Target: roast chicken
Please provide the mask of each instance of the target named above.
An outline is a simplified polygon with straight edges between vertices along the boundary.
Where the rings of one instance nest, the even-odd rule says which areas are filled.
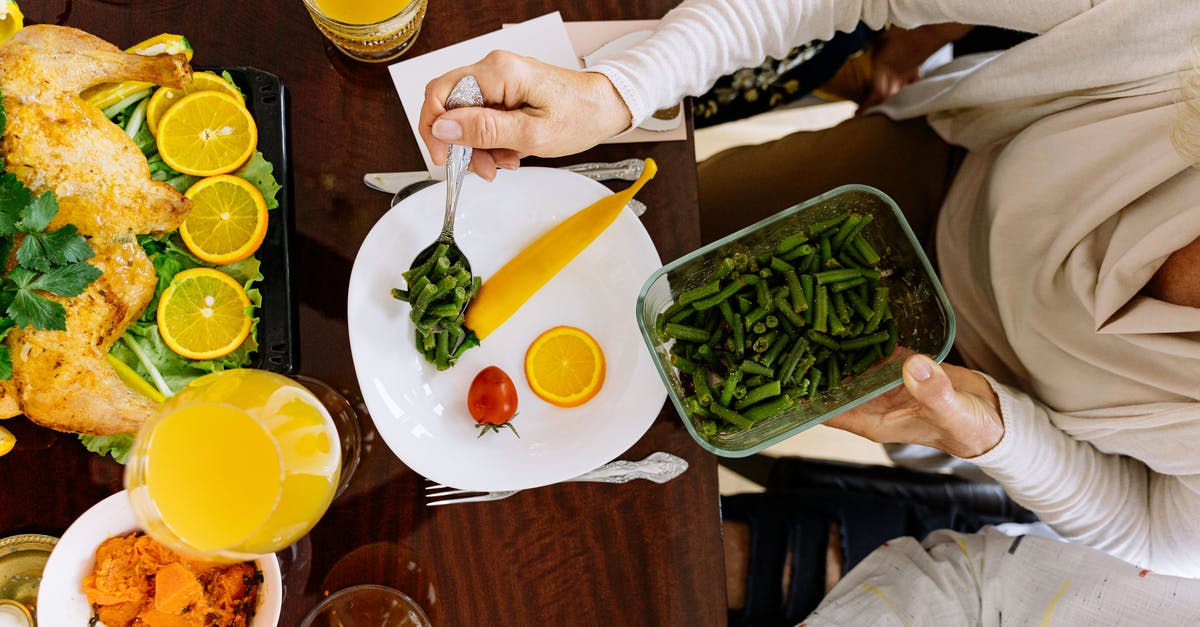
[[[23,329],[11,331],[6,339],[15,368],[11,380],[0,382],[0,417],[25,413],[31,421],[57,430],[103,435],[134,431],[153,413],[154,403],[125,386],[105,358],[109,348],[140,315],[153,297],[157,281],[153,267],[135,240],[136,234],[170,232],[180,226],[191,203],[170,185],[152,180],[145,157],[126,134],[78,94],[96,84],[134,80],[181,88],[190,82],[191,70],[184,55],[144,56],[124,53],[108,42],[76,29],[49,25],[27,26],[0,47],[0,86],[8,122],[0,145],[5,167],[37,195],[50,189],[56,197],[60,208],[49,229],[73,223],[88,240],[96,255],[88,261],[104,274],[74,299],[47,296],[65,305],[66,331]]]

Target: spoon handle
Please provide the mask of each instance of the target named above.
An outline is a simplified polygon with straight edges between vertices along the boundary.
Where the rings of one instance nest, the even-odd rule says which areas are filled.
[[[443,226],[438,239],[445,242],[452,238],[457,204],[457,199],[468,166],[470,162],[473,150],[470,146],[450,145],[446,168],[447,168],[446,205]]]
[[[447,187],[446,206],[443,227],[438,239],[446,244],[452,241],[454,220],[457,204],[457,198],[467,169],[471,160],[473,150],[470,146],[450,145],[447,161]],[[460,79],[451,91],[445,103],[446,110],[462,107],[481,106],[485,103],[477,82],[473,76],[467,75]]]

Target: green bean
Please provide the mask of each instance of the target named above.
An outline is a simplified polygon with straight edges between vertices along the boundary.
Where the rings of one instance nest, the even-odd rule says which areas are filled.
[[[800,327],[805,326],[805,322],[802,316],[796,312],[788,302],[781,298],[776,298],[775,303],[778,310],[782,313],[783,317],[796,327]]]
[[[831,245],[835,251],[840,251],[844,245],[847,238],[852,234],[856,232],[863,218],[862,214],[852,213],[841,224],[837,232],[832,238]]]
[[[846,291],[846,297],[850,305],[858,315],[865,320],[869,318],[872,312],[872,308],[866,302],[859,294],[856,290]]]
[[[698,287],[688,290],[682,293],[675,303],[684,305],[689,304],[697,300],[717,294],[720,290],[720,282],[715,280]]]
[[[827,288],[822,284],[816,288],[816,293],[813,317],[811,328],[817,331],[825,332],[829,329],[828,325],[829,309],[829,300]]]
[[[390,293],[393,298],[405,302],[409,302],[409,291],[396,288],[392,288]]]
[[[805,336],[814,343],[833,351],[839,350],[840,346],[837,341],[824,334],[819,332],[814,329],[809,329]]]
[[[772,256],[769,263],[769,266],[772,271],[783,272],[794,271],[794,267],[779,257]]]
[[[694,362],[684,357],[676,355],[672,355],[669,362],[684,374],[693,374],[698,367]]]
[[[436,343],[434,364],[438,370],[445,370],[449,368],[449,335],[446,333],[436,333]]]
[[[691,303],[696,310],[702,311],[718,305],[733,295],[742,287],[744,279],[735,278],[730,283],[715,294],[709,297],[700,299]]]
[[[696,396],[689,396],[684,399],[685,408],[692,414],[707,417],[712,417],[713,414],[708,410],[706,406],[702,404]]]
[[[816,397],[819,391],[819,387],[823,376],[823,370],[814,367],[810,372],[809,377],[810,386],[808,390],[808,398],[812,399]]]
[[[426,310],[426,315],[436,318],[452,318],[456,317],[461,309],[461,305],[453,303],[448,303],[429,306]]]
[[[731,328],[735,326],[734,313],[728,299],[726,299],[719,304],[718,307],[722,317]]]
[[[804,291],[798,276],[794,270],[789,270],[784,273],[785,282],[787,286],[789,296],[791,300],[791,309],[793,313],[799,313],[808,309],[809,305],[805,297]]]
[[[777,327],[779,323],[778,317],[771,315],[767,315],[763,321],[767,329],[772,329]]]
[[[854,236],[852,244],[854,249],[869,266],[873,266],[881,260],[880,256],[861,234]]]
[[[804,232],[799,232],[786,237],[777,244],[774,250],[775,255],[782,255],[792,250],[808,241],[808,237]]]
[[[818,285],[823,285],[857,278],[861,276],[861,269],[853,268],[842,268],[844,269],[829,270],[818,272],[813,276]]]
[[[780,395],[782,390],[781,383],[777,380],[773,380],[749,390],[746,396],[734,404],[734,410],[741,411],[765,400]]]
[[[722,386],[718,400],[719,404],[723,406],[728,407],[732,401],[735,391],[743,376],[742,370],[735,369],[727,376]]]
[[[414,303],[413,301],[410,315],[410,319],[414,321],[420,320],[423,315],[425,310],[429,305],[438,289],[431,283],[426,282]]]
[[[844,281],[833,283],[830,286],[834,293],[839,293],[858,286],[859,285],[866,284],[868,280],[866,277],[860,276],[859,277]]]
[[[808,347],[809,343],[805,338],[798,338],[793,344],[790,350],[784,360],[780,370],[780,375],[779,379],[785,384],[794,377],[794,373],[799,364],[802,360]]]
[[[745,316],[744,320],[744,324],[747,329],[750,329],[769,313],[763,307],[758,307]]]
[[[851,351],[867,347],[872,345],[885,343],[889,338],[889,333],[885,330],[868,335],[864,335],[839,341],[839,347],[841,351]]]
[[[774,303],[765,281],[755,285],[756,299],[757,306],[769,313],[774,310]]]
[[[674,323],[667,323],[664,329],[664,335],[669,338],[702,343],[707,342],[710,334],[705,330],[691,326]]]
[[[744,360],[739,364],[738,368],[741,372],[754,375],[760,375],[769,377],[773,377],[775,371],[771,368],[763,364],[761,364],[752,360]]]
[[[708,407],[712,414],[721,419],[741,429],[747,429],[753,426],[753,421],[747,419],[737,412],[727,408],[719,404],[714,404]]]
[[[429,258],[419,266],[404,272],[400,274],[411,290],[414,286],[414,283],[427,274],[439,258],[443,258],[446,254],[449,248],[448,244],[439,244]]]
[[[860,217],[848,230],[844,235],[840,230],[833,243],[834,249],[839,252],[845,249],[852,241],[860,233],[862,229],[873,221],[873,215],[867,214]],[[847,224],[856,216],[852,215],[847,221]],[[845,222],[841,230],[846,230]]]
[[[832,357],[826,361],[826,365],[825,378],[827,382],[828,389],[832,389],[841,385],[841,375],[839,363],[837,357]]]
[[[733,316],[733,321],[731,325],[732,329],[733,352],[740,357],[745,351],[745,331],[741,315],[736,313]]]
[[[767,366],[772,366],[782,353],[790,347],[793,343],[790,335],[785,334],[781,337],[777,337],[776,341],[771,346],[761,357],[761,362]]]
[[[875,290],[872,313],[863,330],[866,333],[873,333],[878,327],[883,318],[888,307],[888,300],[889,288],[885,286],[878,286]]]
[[[809,257],[818,251],[812,245],[804,244],[781,256],[783,260],[789,262]]]
[[[790,397],[786,395],[782,395],[771,401],[763,403],[748,409],[744,412],[743,417],[753,423],[782,413],[794,406],[797,402]]]
[[[836,227],[840,226],[843,221],[849,217],[846,213],[838,216],[815,223],[809,227],[809,235],[814,238]]]
[[[697,367],[692,376],[692,380],[696,395],[700,403],[707,406],[713,403],[714,399],[711,389],[708,383],[708,372],[702,367]]]
[[[778,333],[777,331],[771,331],[755,339],[752,345],[752,350],[757,353],[763,353],[767,351],[775,340]]]

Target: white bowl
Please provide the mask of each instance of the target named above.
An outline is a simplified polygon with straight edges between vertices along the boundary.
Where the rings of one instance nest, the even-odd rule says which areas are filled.
[[[142,529],[130,505],[127,492],[123,490],[104,499],[89,509],[70,526],[59,540],[46,563],[39,591],[37,617],[39,624],[49,626],[88,625],[93,613],[82,587],[83,578],[94,569],[95,552],[99,545],[109,538],[123,535]],[[273,554],[260,557],[255,561],[265,577],[260,592],[258,610],[248,627],[277,627],[282,603],[282,580],[277,558]]]

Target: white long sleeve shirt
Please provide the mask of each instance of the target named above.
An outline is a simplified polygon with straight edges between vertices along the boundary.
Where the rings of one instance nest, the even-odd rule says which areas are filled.
[[[703,91],[719,76],[864,21],[875,29],[889,23],[907,27],[951,21],[995,25],[1042,34],[1005,52],[959,59],[932,76],[907,87],[879,108],[896,118],[925,115],[945,140],[970,149],[939,215],[937,241],[940,274],[959,320],[958,348],[969,364],[994,377],[1006,430],[1000,445],[974,461],[1063,536],[1163,573],[1200,578],[1200,310],[1140,295],[1140,290],[1169,254],[1200,236],[1200,172],[1181,158],[1168,139],[1182,99],[1180,73],[1189,67],[1200,28],[1200,3],[1195,0],[689,0],[670,13],[648,41],[593,68],[611,78],[638,123],[656,109]]]

